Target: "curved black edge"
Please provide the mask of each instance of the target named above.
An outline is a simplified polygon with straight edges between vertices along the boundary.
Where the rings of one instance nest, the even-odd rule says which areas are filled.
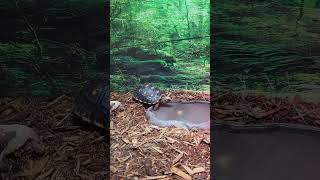
[[[211,126],[213,130],[226,130],[230,132],[239,133],[256,133],[277,132],[281,132],[294,133],[312,135],[319,135],[320,137],[320,128],[307,125],[296,124],[288,123],[271,123],[251,124],[244,124],[217,120],[215,120],[211,122]]]
[[[109,124],[108,120],[110,115],[109,112],[110,106],[109,108],[110,103],[108,102],[103,102],[107,98],[105,98],[108,94],[109,96],[109,88],[106,84],[105,86],[103,86],[102,92],[103,92],[100,96],[98,100],[97,113],[99,113],[98,116],[98,118],[102,118],[103,119],[103,123],[102,121],[104,127],[107,127],[108,123]]]

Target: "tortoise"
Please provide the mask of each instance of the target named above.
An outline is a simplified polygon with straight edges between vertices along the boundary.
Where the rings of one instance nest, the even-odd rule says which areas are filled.
[[[100,128],[106,128],[109,123],[109,113],[121,105],[121,103],[117,101],[111,101],[108,107],[109,93],[109,86],[106,82],[106,80],[103,75],[99,75],[93,79],[88,81],[81,90],[79,95],[76,99],[74,104],[73,111],[72,111],[74,115],[83,121],[94,125]],[[110,111],[107,110],[110,108]]]
[[[146,105],[153,106],[152,110],[158,110],[161,104],[162,104],[171,100],[170,97],[166,96],[163,95],[159,88],[158,88],[154,86],[149,83],[138,86],[133,92],[133,99]]]

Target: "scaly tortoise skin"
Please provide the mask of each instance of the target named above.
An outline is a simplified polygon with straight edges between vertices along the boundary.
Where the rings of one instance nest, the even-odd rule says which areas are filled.
[[[161,104],[165,102],[170,100],[170,98],[168,97],[163,96],[163,95],[159,88],[155,87],[148,83],[138,86],[133,92],[133,97],[135,100],[148,105],[152,105],[154,110],[157,110]]]

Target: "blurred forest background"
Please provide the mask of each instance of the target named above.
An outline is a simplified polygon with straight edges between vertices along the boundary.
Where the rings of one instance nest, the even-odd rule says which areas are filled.
[[[78,91],[83,82],[94,76],[99,72],[105,72],[107,67],[107,37],[106,1],[100,0],[89,1],[87,0],[5,0],[0,2],[0,15],[1,19],[0,24],[1,29],[0,40],[0,73],[1,79],[0,90],[1,96],[29,95],[47,97],[53,95],[64,93],[66,94]]]
[[[59,93],[72,93],[79,90],[83,82],[101,72],[111,71],[111,86],[114,91],[127,91],[139,83],[152,82],[164,88],[175,89],[209,90],[209,50],[209,22],[210,2],[206,0],[179,0],[175,1],[161,0],[146,1],[136,0],[110,0],[111,69],[108,69],[108,58],[105,1],[99,0],[90,1],[82,0],[24,0],[5,0],[0,2],[1,27],[0,42],[0,92],[2,96],[21,95],[46,96]],[[299,93],[309,95],[311,99],[320,99],[320,0],[290,0],[269,1],[257,0],[253,1],[235,0],[224,1],[216,0],[211,9],[213,19],[212,24],[214,36],[212,70],[213,90],[231,90],[283,94]]]
[[[134,0],[111,0],[111,84],[111,90],[124,92],[130,90],[138,84],[150,82],[163,89],[176,90],[181,89],[199,91],[208,91],[210,75],[209,73],[210,65],[209,59],[210,43],[209,32],[210,34],[210,1],[206,0],[178,0],[174,1],[164,0],[154,0],[150,1]]]
[[[268,1],[262,0],[253,0],[249,1],[239,0],[215,0],[211,9],[213,20],[211,24],[214,36],[213,54],[214,58],[212,65],[214,71],[212,76],[213,90],[228,90],[261,93],[275,95],[286,95],[299,94],[303,97],[310,100],[320,101],[320,0],[275,0]]]

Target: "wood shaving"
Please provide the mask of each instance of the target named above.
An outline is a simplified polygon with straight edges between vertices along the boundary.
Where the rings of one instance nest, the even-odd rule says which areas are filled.
[[[207,132],[200,130],[194,132],[189,130],[171,127],[158,127],[151,124],[145,119],[145,110],[142,104],[133,101],[129,92],[127,95],[122,94],[112,93],[111,98],[122,103],[123,110],[111,118],[113,128],[116,133],[111,138],[111,157],[112,155],[111,163],[112,167],[117,169],[117,171],[111,173],[111,180],[120,177],[131,179],[161,179],[181,179],[182,177],[178,175],[181,172],[175,170],[178,174],[171,172],[171,168],[167,165],[182,164],[194,165],[191,167],[209,167],[207,163],[210,159],[210,149],[209,144],[201,143],[198,146],[193,142],[196,138],[200,143],[201,140]],[[178,92],[176,93],[172,93],[172,99],[183,99],[186,95],[195,97],[193,100],[203,100],[201,95],[197,93],[187,92]],[[209,172],[209,168],[204,172],[191,175],[180,170],[182,172],[187,175],[186,178],[207,179]],[[155,174],[151,176],[146,174],[145,165],[145,159],[149,159],[153,162],[151,168],[149,162],[148,169],[152,168],[152,170]],[[130,159],[130,163],[125,164],[119,160],[128,155],[128,151],[133,155]],[[193,152],[206,152],[201,156],[197,153]],[[127,130],[123,133],[121,132],[125,129]],[[136,176],[133,172],[137,172]]]
[[[175,167],[172,167],[171,170],[173,173],[181,177],[186,180],[192,180],[192,177],[189,175],[185,173],[179,169]]]

